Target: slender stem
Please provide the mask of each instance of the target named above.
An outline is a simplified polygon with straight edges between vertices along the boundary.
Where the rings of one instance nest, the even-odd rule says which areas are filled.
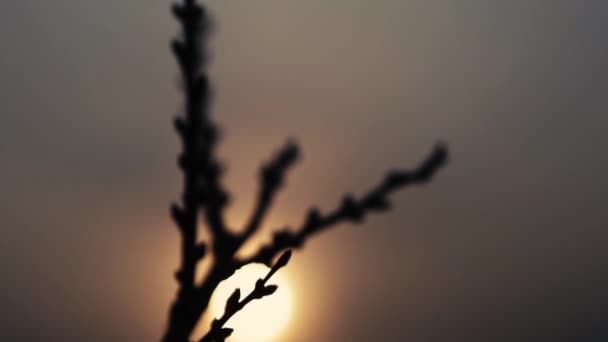
[[[210,25],[204,7],[193,0],[184,0],[181,4],[173,5],[173,11],[182,28],[181,37],[172,42],[173,51],[179,64],[183,82],[185,115],[175,119],[175,127],[181,139],[183,149],[179,159],[179,165],[183,173],[183,187],[181,203],[172,204],[171,213],[181,237],[180,265],[176,275],[178,283],[177,296],[170,309],[168,325],[162,342],[188,342],[193,330],[208,306],[210,298],[220,282],[228,278],[240,267],[250,263],[258,262],[269,265],[281,250],[301,247],[309,237],[345,221],[361,222],[368,212],[389,210],[390,205],[388,196],[397,190],[412,185],[428,182],[447,160],[447,149],[443,146],[438,146],[428,159],[413,171],[401,171],[390,173],[381,184],[359,199],[347,196],[340,207],[323,216],[316,208],[310,211],[303,225],[294,233],[287,230],[275,232],[272,244],[260,248],[251,258],[236,261],[235,254],[259,229],[272,205],[275,196],[283,185],[283,180],[288,170],[299,158],[299,148],[291,141],[262,168],[260,176],[260,189],[254,210],[242,234],[234,235],[226,229],[223,217],[223,208],[228,204],[228,195],[220,184],[221,166],[214,156],[214,151],[217,141],[217,130],[209,118],[210,85],[206,71],[204,44]],[[290,254],[285,253],[273,267],[264,279],[260,279],[253,292],[241,301],[237,298],[228,303],[224,316],[215,322],[210,331],[202,341],[223,341],[232,331],[222,327],[229,319],[251,301],[271,294],[277,289],[271,285],[265,285],[275,272],[286,264]],[[209,272],[199,285],[195,278],[198,264],[207,254],[207,245],[198,241],[198,215],[200,211],[211,234],[213,259]]]

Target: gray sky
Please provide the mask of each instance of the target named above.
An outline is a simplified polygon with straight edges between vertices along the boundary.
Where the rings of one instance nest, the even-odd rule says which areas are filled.
[[[305,158],[289,177],[289,188],[283,192],[266,229],[300,222],[307,208],[314,204],[329,211],[346,191],[360,193],[375,184],[389,168],[414,167],[438,139],[448,142],[452,150],[451,163],[431,185],[398,193],[390,214],[370,217],[363,226],[345,225],[311,241],[285,270],[297,297],[295,320],[282,340],[299,342],[366,341],[377,335],[384,341],[608,341],[608,262],[605,197],[608,193],[606,145],[608,72],[608,2],[601,0],[330,0],[216,0],[208,2],[217,22],[211,70],[216,90],[214,116],[225,130],[219,153],[230,167],[224,181],[234,194],[228,220],[236,226],[244,220],[253,200],[258,166],[291,135],[300,141]],[[22,0],[0,2],[0,102],[3,108],[0,132],[2,237],[0,247],[3,276],[0,285],[0,339],[10,341],[154,341],[160,337],[175,286],[171,275],[177,264],[178,235],[167,216],[167,204],[178,197],[181,179],[174,162],[179,143],[171,127],[171,117],[179,111],[178,74],[167,45],[177,29],[165,1]]]

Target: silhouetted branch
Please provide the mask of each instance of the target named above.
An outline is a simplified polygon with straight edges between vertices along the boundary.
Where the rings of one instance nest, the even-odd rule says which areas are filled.
[[[253,262],[259,262],[270,265],[274,257],[282,250],[301,247],[309,237],[344,221],[361,222],[368,212],[388,210],[390,205],[388,197],[395,190],[414,184],[427,182],[447,160],[447,149],[440,144],[427,160],[413,172],[401,171],[390,173],[379,186],[357,200],[351,196],[345,196],[342,206],[323,216],[318,209],[311,209],[302,227],[294,233],[286,229],[275,233],[271,244],[263,247],[249,259],[237,260],[234,253],[258,231],[282,184],[286,173],[299,157],[299,149],[295,143],[289,141],[260,171],[260,188],[253,212],[241,234],[233,234],[226,229],[222,212],[230,198],[219,182],[223,170],[213,154],[218,138],[217,128],[209,119],[210,84],[205,72],[206,60],[203,42],[210,30],[210,21],[203,7],[194,0],[183,0],[181,4],[173,5],[172,10],[182,29],[181,37],[172,42],[172,48],[180,67],[184,88],[185,116],[175,118],[175,127],[181,139],[183,149],[178,162],[184,176],[183,192],[181,202],[171,205],[171,215],[181,235],[180,265],[176,273],[178,284],[177,296],[170,310],[168,326],[162,342],[188,342],[191,334],[200,318],[207,308],[211,297],[220,282],[228,278],[240,267]],[[213,323],[210,332],[200,341],[224,341],[233,330],[222,327],[229,319],[251,301],[272,294],[277,287],[265,284],[273,274],[287,263],[292,252],[286,252],[273,267],[267,276],[258,282],[253,292],[240,301],[240,291],[236,291],[228,301],[224,315]],[[201,210],[211,234],[211,248],[198,241],[198,214]],[[211,265],[204,279],[198,285],[195,279],[198,264],[210,251],[213,255]]]
[[[390,201],[388,197],[392,192],[410,185],[426,183],[431,180],[434,174],[446,163],[448,154],[446,146],[439,144],[428,158],[414,171],[395,171],[388,174],[382,183],[358,200],[349,195],[345,196],[341,206],[326,215],[322,215],[317,208],[311,209],[302,227],[295,233],[287,229],[275,232],[271,244],[260,248],[253,256],[238,262],[238,268],[251,263],[260,263],[269,264],[277,253],[288,248],[300,248],[309,237],[344,221],[351,221],[355,223],[361,223],[368,212],[381,212],[390,209]]]
[[[219,183],[219,178],[221,174],[221,165],[214,157],[214,150],[217,140],[217,129],[210,121],[208,116],[210,93],[210,87],[208,78],[204,71],[206,57],[200,42],[207,35],[210,28],[210,21],[203,7],[198,5],[192,0],[186,0],[183,5],[173,4],[173,13],[182,26],[182,37],[172,41],[172,48],[181,69],[184,86],[186,114],[184,119],[180,118],[175,118],[175,127],[182,140],[183,152],[179,158],[179,165],[184,173],[185,179],[183,200],[186,206],[189,204],[193,207],[199,206],[205,209],[205,215],[211,231],[216,235],[222,235],[224,231],[224,225],[221,211],[228,201],[228,196]]]
[[[217,242],[231,240],[224,226],[222,211],[228,200],[228,196],[219,183],[221,168],[214,156],[214,150],[217,140],[217,128],[210,122],[208,112],[209,108],[210,88],[208,78],[204,71],[205,64],[205,54],[201,40],[205,38],[210,28],[210,21],[204,9],[193,0],[184,0],[183,4],[176,4],[172,6],[173,13],[182,26],[181,37],[172,41],[171,47],[180,67],[184,89],[185,105],[185,116],[175,118],[175,127],[181,139],[183,150],[179,158],[178,163],[184,175],[184,181],[181,205],[176,203],[171,206],[171,215],[181,235],[181,247],[180,266],[175,275],[179,285],[178,293],[170,312],[169,325],[162,341],[186,342],[194,326],[207,305],[207,297],[195,283],[197,263],[204,258],[207,249],[205,244],[198,243],[197,232],[198,211],[203,208],[206,221],[214,239],[213,248],[214,254],[226,244]],[[213,282],[207,283],[208,287],[219,281],[214,277]]]
[[[243,244],[249,237],[255,233],[260,226],[265,215],[272,204],[275,195],[282,185],[285,174],[288,170],[299,159],[299,147],[292,141],[288,141],[286,145],[277,153],[273,159],[262,167],[260,174],[260,181],[261,187],[258,196],[255,209],[251,218],[244,231],[242,239]]]
[[[230,318],[240,311],[251,302],[273,294],[279,287],[275,285],[266,285],[269,279],[281,268],[288,264],[292,252],[288,249],[278,260],[263,279],[258,279],[255,284],[254,288],[250,294],[241,301],[240,298],[240,289],[237,288],[227,300],[224,313],[221,318],[213,320],[210,330],[199,342],[222,342],[231,335],[233,329],[228,328],[224,328],[224,326]]]

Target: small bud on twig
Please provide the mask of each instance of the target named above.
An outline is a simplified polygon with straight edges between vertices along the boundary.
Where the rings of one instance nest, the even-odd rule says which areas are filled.
[[[206,245],[201,243],[202,244],[198,244],[195,248],[195,258],[198,262],[199,261],[204,258],[204,257],[206,253]]]
[[[175,272],[175,276],[176,280],[180,283],[183,283],[184,279],[184,272],[180,270],[179,270]]]
[[[186,134],[187,130],[187,126],[183,119],[179,117],[175,117],[174,121],[174,125],[176,130],[179,134],[183,136]]]
[[[229,328],[221,328],[217,334],[218,338],[218,342],[222,342],[226,340],[233,332],[233,329]]]
[[[272,295],[278,288],[278,286],[276,285],[270,285],[264,287],[261,293],[262,297]]]
[[[277,270],[287,265],[291,257],[292,253],[292,251],[291,250],[287,250],[287,251],[283,253],[276,263],[273,268]]]
[[[357,204],[353,197],[349,195],[347,195],[344,199],[342,205],[342,209],[345,215],[350,218],[357,223],[362,221],[363,217],[363,211]]]
[[[178,4],[173,4],[171,7],[173,13],[176,18],[181,20],[182,19],[184,18],[184,7]]]
[[[228,312],[236,310],[239,303],[240,297],[240,289],[237,288],[233,293],[228,299],[226,303],[225,310],[225,312]]]
[[[176,223],[179,229],[184,229],[185,221],[185,214],[183,210],[179,205],[175,203],[171,205],[170,209],[171,215],[173,219]]]
[[[318,208],[311,208],[309,212],[305,226],[310,229],[311,228],[316,227],[321,224],[322,217],[320,212]]]
[[[185,52],[185,47],[184,43],[176,39],[172,40],[171,45],[172,50],[176,57],[180,62],[181,64],[184,60]]]

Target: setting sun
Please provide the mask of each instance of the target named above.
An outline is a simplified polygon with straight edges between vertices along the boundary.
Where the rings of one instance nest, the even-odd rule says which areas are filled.
[[[290,319],[292,307],[292,295],[291,290],[284,276],[278,271],[268,283],[278,285],[278,290],[272,295],[250,303],[227,322],[226,326],[235,329],[230,339],[239,342],[267,342],[277,338],[286,327]],[[231,277],[220,284],[212,298],[211,307],[211,313],[213,317],[219,317],[223,314],[226,301],[236,288],[240,288],[244,295],[253,290],[256,280],[265,276],[270,269],[260,264],[251,264],[242,268]]]

